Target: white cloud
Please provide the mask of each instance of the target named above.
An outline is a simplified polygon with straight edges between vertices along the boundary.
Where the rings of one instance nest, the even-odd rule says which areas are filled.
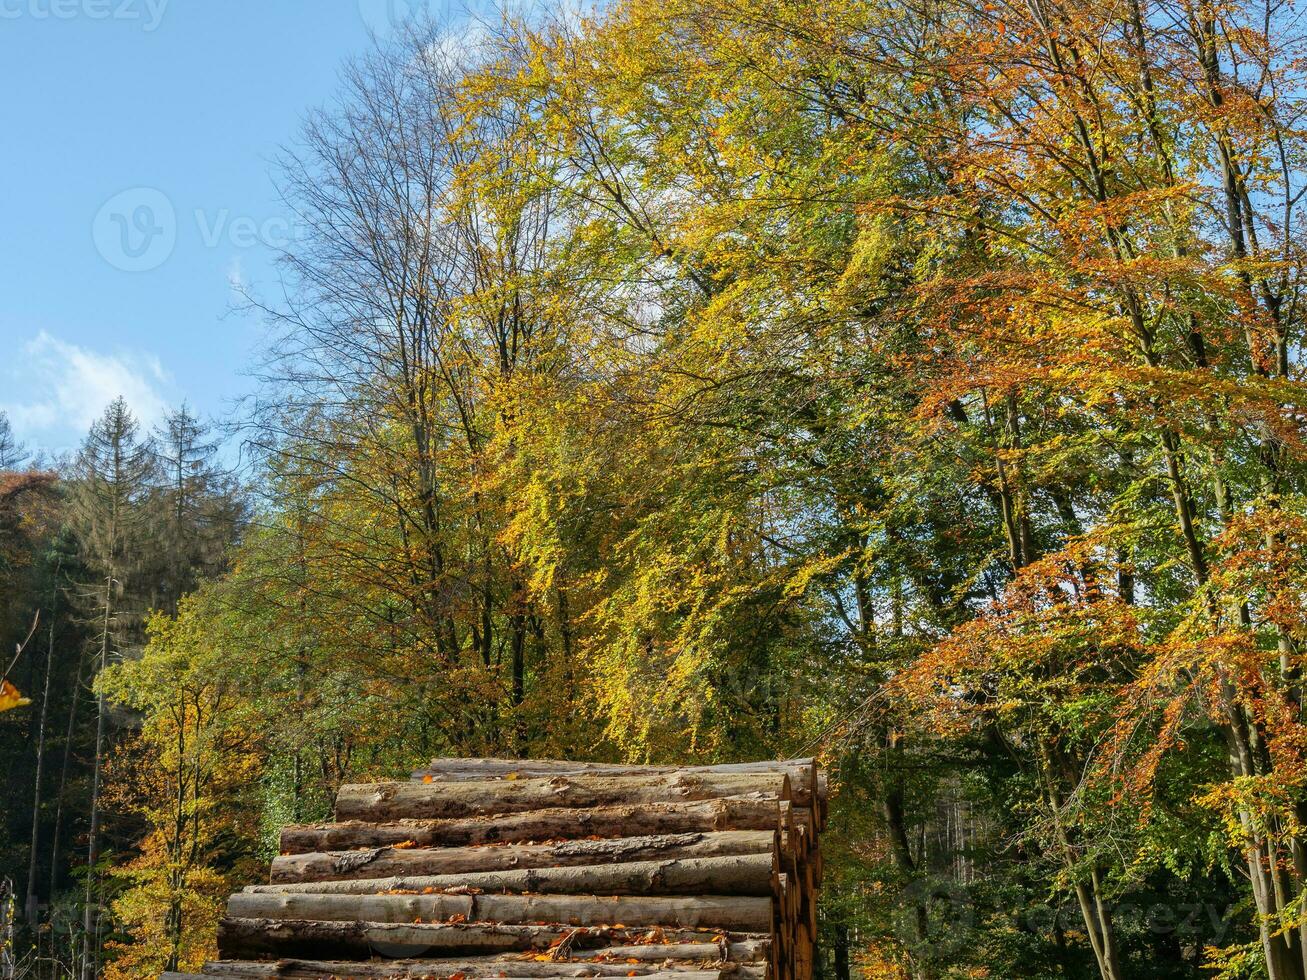
[[[160,390],[171,381],[158,358],[146,353],[103,353],[64,341],[42,331],[24,345],[18,361],[10,371],[14,381],[3,406],[18,436],[32,443],[53,448],[77,442],[113,399],[122,396],[145,429],[164,418],[168,405]]]

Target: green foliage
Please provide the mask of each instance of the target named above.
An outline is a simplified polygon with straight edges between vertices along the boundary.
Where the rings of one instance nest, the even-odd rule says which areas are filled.
[[[310,229],[285,258],[291,300],[274,311],[264,394],[248,422],[259,465],[251,528],[228,555],[223,534],[190,548],[195,527],[242,520],[231,486],[205,468],[207,438],[183,415],[160,432],[168,477],[123,478],[118,524],[103,522],[105,427],[134,442],[121,405],[97,428],[72,491],[83,559],[103,584],[101,660],[128,648],[135,614],[162,607],[143,653],[105,671],[96,688],[141,719],[114,759],[112,805],[137,824],[115,912],[130,934],[112,968],[126,978],[202,957],[220,888],[274,851],[273,826],[324,817],[345,780],[402,775],[434,753],[712,761],[821,752],[838,784],[823,919],[824,969],[874,978],[1191,976],[1202,970],[1303,980],[1307,734],[1302,719],[1307,496],[1302,391],[1300,29],[1278,5],[940,3],[629,0],[587,20],[513,22],[479,33],[466,58],[423,27],[355,64],[336,109],[313,115],[283,177]],[[153,584],[120,604],[111,583],[119,572]]]

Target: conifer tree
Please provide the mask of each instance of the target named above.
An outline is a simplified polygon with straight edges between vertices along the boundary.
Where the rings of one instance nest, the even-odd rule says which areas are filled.
[[[182,596],[194,590],[198,582],[220,572],[225,551],[243,514],[234,482],[216,463],[218,445],[209,428],[185,404],[169,414],[153,433],[157,484],[154,503],[158,566],[154,605],[173,616]]]
[[[71,514],[85,562],[96,578],[86,583],[82,595],[94,624],[92,645],[93,671],[96,677],[121,653],[129,627],[128,582],[139,561],[140,549],[147,532],[145,501],[156,469],[150,444],[141,440],[139,424],[121,396],[110,403],[88,433],[76,461],[71,499]],[[84,977],[96,976],[98,953],[98,918],[95,907],[96,871],[100,856],[101,786],[106,744],[107,705],[103,694],[99,694],[89,812],[84,920]]]

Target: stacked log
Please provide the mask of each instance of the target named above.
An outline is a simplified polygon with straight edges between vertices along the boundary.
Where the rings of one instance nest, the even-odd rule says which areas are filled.
[[[812,976],[821,863],[817,842],[826,817],[826,782],[814,759],[692,767],[633,766],[545,760],[440,759],[405,781],[342,786],[333,823],[285,827],[268,884],[251,886],[231,897],[218,933],[221,960],[204,966],[204,977],[532,978],[621,976],[673,980],[807,980]],[[166,980],[188,980],[187,975],[165,974]]]

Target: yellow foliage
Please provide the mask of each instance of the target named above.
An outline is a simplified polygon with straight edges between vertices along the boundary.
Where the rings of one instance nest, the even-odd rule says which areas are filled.
[[[7,680],[2,680],[0,684],[0,713],[32,704],[29,698],[23,697],[15,686]]]

